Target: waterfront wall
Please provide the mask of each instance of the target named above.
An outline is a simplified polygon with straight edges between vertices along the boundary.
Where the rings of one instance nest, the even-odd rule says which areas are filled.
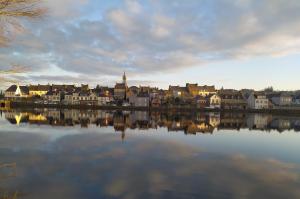
[[[70,109],[84,109],[107,110],[126,110],[147,111],[160,111],[189,112],[195,112],[199,111],[216,112],[240,112],[259,113],[263,113],[284,114],[295,114],[300,115],[300,107],[275,107],[272,109],[223,109],[201,108],[197,107],[190,105],[192,106],[170,106],[150,107],[146,107],[124,106],[101,105],[75,105],[53,104],[40,104],[25,102],[11,102],[11,108],[30,108],[28,109],[37,108],[47,108]]]

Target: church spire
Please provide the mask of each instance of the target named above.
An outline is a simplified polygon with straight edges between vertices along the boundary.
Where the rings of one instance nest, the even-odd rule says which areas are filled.
[[[124,71],[123,78],[123,82],[126,86],[127,85],[127,81],[126,74]]]

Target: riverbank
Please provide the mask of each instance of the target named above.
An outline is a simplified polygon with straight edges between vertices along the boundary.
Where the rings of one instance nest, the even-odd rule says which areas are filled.
[[[189,107],[185,106],[171,106],[149,107],[145,107],[123,106],[119,106],[105,105],[101,106],[97,105],[74,105],[52,104],[41,104],[31,103],[15,102],[11,102],[10,107],[14,109],[23,109],[46,108],[67,109],[71,109],[94,110],[109,110],[132,111],[144,111],[167,112],[229,112],[252,113],[260,113],[281,114],[279,115],[287,114],[300,115],[300,109],[283,108],[265,109],[220,109],[204,108],[200,108],[192,106]]]

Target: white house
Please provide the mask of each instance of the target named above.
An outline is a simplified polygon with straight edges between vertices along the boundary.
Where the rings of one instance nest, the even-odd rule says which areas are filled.
[[[269,100],[266,96],[265,94],[259,93],[254,93],[250,94],[247,100],[248,106],[248,108],[253,109],[268,109],[269,107]]]
[[[221,97],[217,94],[213,94],[206,96],[208,97],[209,105],[210,108],[221,108]]]
[[[5,92],[4,94],[5,98],[25,98],[29,97],[29,90],[27,86],[11,85]]]
[[[70,104],[68,105],[73,104],[73,92],[67,92],[66,94],[65,92],[64,99],[64,103],[66,104]]]

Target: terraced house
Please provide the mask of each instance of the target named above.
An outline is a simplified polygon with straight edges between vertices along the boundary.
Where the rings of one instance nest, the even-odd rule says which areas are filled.
[[[269,100],[265,94],[261,92],[258,92],[250,94],[247,100],[248,106],[248,108],[255,109],[268,109],[270,107],[270,103]]]
[[[45,99],[44,103],[53,104],[59,104],[61,102],[62,98],[62,93],[59,91],[53,91],[51,90],[47,92],[44,96],[44,101]]]
[[[247,107],[247,102],[244,98],[241,92],[236,90],[230,89],[222,89],[220,90],[219,90],[218,94],[221,98],[221,108],[224,109],[246,109]]]
[[[30,97],[37,96],[44,97],[42,96],[46,95],[47,92],[51,90],[51,86],[49,85],[43,85],[37,84],[39,85],[29,85],[29,95]]]

